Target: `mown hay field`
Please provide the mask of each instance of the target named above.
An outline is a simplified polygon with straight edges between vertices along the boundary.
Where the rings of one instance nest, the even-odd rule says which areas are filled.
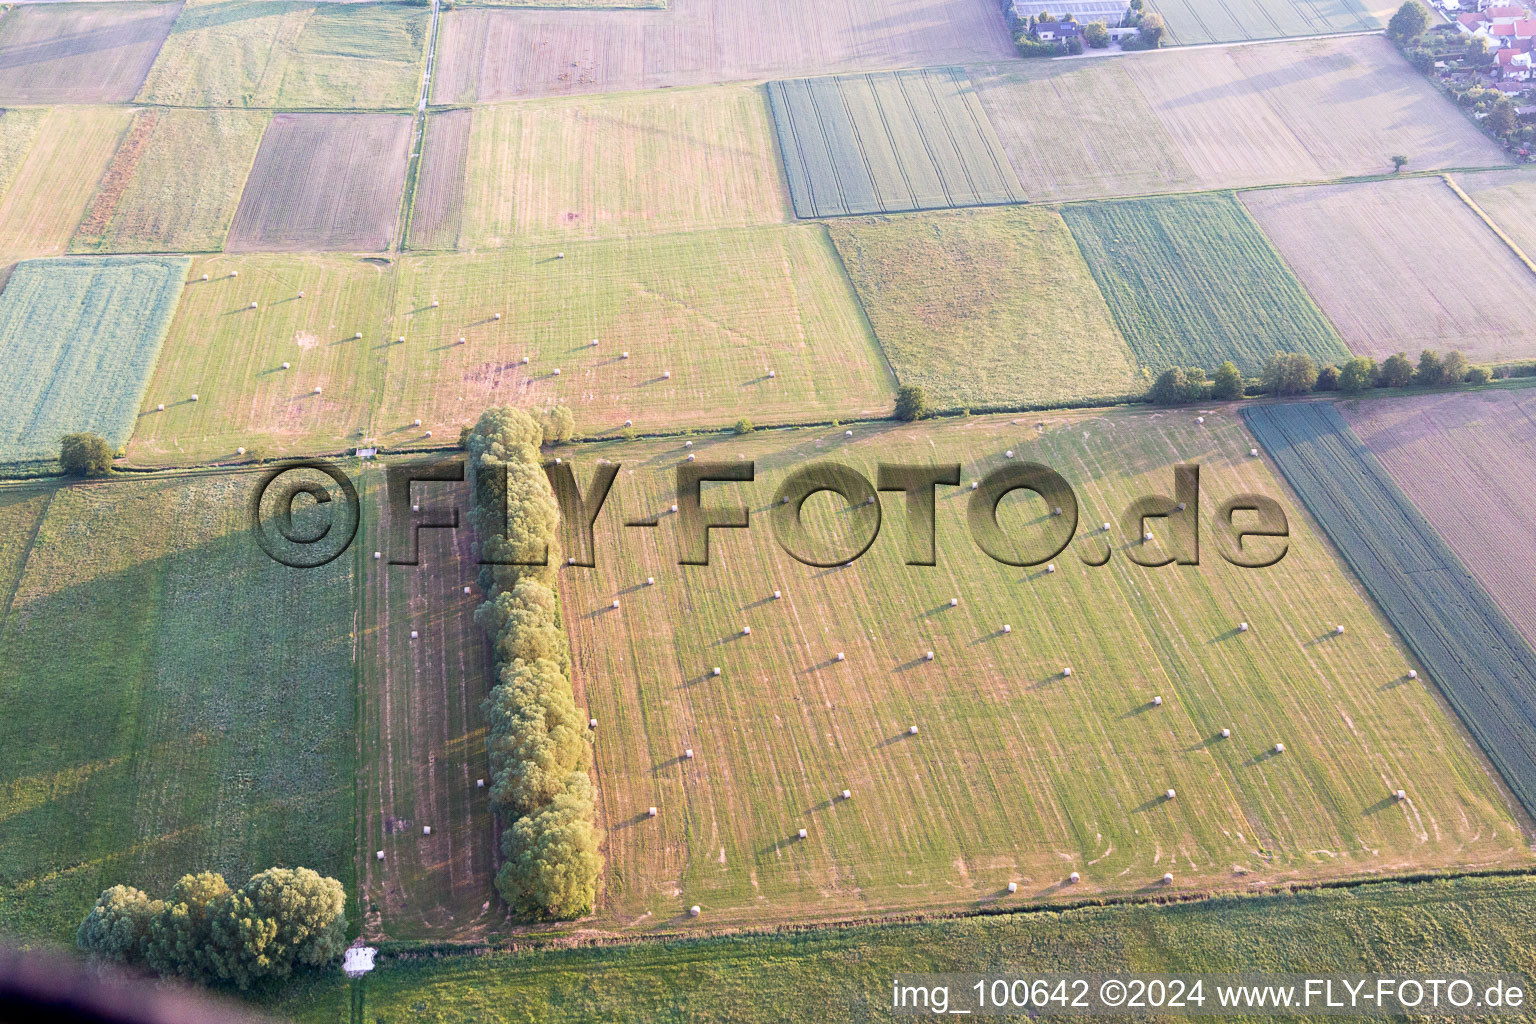
[[[469,146],[474,112],[470,107],[428,112],[423,129],[422,154],[415,182],[406,240],[409,248],[420,250],[453,249],[458,245],[464,223],[464,204]]]
[[[1536,260],[1536,175],[1528,169],[1515,171],[1476,173],[1455,176],[1455,180],[1521,249],[1527,257]]]
[[[1380,359],[1400,350],[1415,357],[1421,349],[1461,349],[1474,363],[1536,356],[1528,311],[1536,306],[1536,275],[1440,178],[1417,179],[1245,193],[1240,197],[1354,352]],[[1476,268],[1474,284],[1447,270],[1451,268]]]
[[[101,182],[69,247],[74,252],[129,252],[208,251],[221,249],[269,117],[265,112],[150,108],[136,111],[133,122]]]
[[[118,107],[55,107],[44,111],[33,129],[21,133],[30,136],[9,177],[9,184],[0,196],[0,253],[14,258],[64,253],[134,117],[129,109]],[[0,118],[0,126],[17,114],[13,111]]]
[[[878,5],[828,3],[823,0],[766,0],[745,16],[734,0],[671,0],[667,12],[564,10],[516,11],[469,7],[443,13],[432,98],[438,104],[485,102],[544,95],[628,91],[710,83],[1008,59],[1015,55],[1001,11],[992,0],[894,0]]]
[[[1174,44],[1196,44],[1357,32],[1374,32],[1383,29],[1395,8],[1378,0],[1178,0],[1158,0],[1152,7],[1165,18],[1168,41]]]
[[[633,932],[689,928],[688,906],[702,906],[701,925],[794,922],[931,908],[989,908],[1096,896],[1240,890],[1290,881],[1532,861],[1506,795],[1424,680],[1407,681],[1413,662],[1264,460],[1247,455],[1256,442],[1232,415],[1206,411],[1203,425],[1193,415],[1119,413],[1019,419],[979,418],[921,424],[812,429],[696,440],[690,453],[732,466],[754,459],[756,482],[706,488],[707,507],[751,509],[751,529],[714,531],[707,566],[680,567],[679,517],[666,514],[686,452],[677,439],[566,450],[584,486],[599,455],[621,465],[597,531],[596,569],[565,568],[561,586],[579,700],[597,720],[596,765],[608,866],[599,920]],[[1061,471],[1082,501],[1079,544],[1046,567],[1009,568],[981,553],[963,526],[969,487],[939,489],[936,568],[908,567],[900,495],[885,496],[886,526],[871,550],[847,568],[814,569],[788,558],[774,541],[775,489],[792,469],[831,459],[873,476],[876,462],[963,463],[962,482],[1009,463],[1005,451]],[[1137,496],[1171,492],[1174,463],[1201,464],[1201,565],[1146,569],[1129,557],[1167,550],[1126,536],[1120,515]],[[1209,519],[1218,502],[1239,492],[1271,495],[1289,514],[1288,553],[1271,569],[1241,569],[1220,558]],[[806,509],[842,553],[871,517],[823,494]],[[1037,499],[1004,502],[1002,528],[1013,536],[1052,518]],[[619,523],[661,514],[657,529],[623,529]]]
[[[775,226],[605,242],[576,242],[495,253],[412,257],[390,264],[340,257],[221,256],[198,260],[144,404],[167,403],[166,413],[145,414],[129,449],[134,461],[150,465],[233,458],[239,446],[272,454],[335,451],[368,439],[392,447],[450,442],[489,405],[570,406],[583,433],[619,433],[628,418],[639,431],[714,426],[746,416],[761,424],[887,414],[895,387],[826,233],[820,226]]]
[[[142,102],[177,106],[315,108],[402,109],[414,107],[422,73],[429,14],[424,6],[406,3],[317,3],[306,0],[219,0],[185,6],[136,96]]]
[[[400,516],[388,506],[384,470],[400,463],[388,461],[367,467],[358,482],[367,510],[356,544],[362,557],[360,662],[360,845],[363,851],[360,891],[368,913],[362,925],[370,939],[479,939],[506,926],[507,912],[493,889],[499,840],[487,794],[476,782],[488,776],[485,720],[480,706],[495,680],[488,642],[472,614],[484,595],[475,582],[478,568],[471,530],[423,530],[416,534],[416,565],[390,564],[412,558],[411,522],[450,521],[454,507],[467,510],[471,499],[465,484],[417,483],[411,493],[422,514]]]
[[[1536,689],[1536,651],[1430,525],[1335,408],[1327,403],[1247,406],[1244,417],[1380,607],[1429,670],[1440,689],[1527,811],[1536,811],[1536,710],[1529,697]]]
[[[893,979],[929,975],[1028,976],[1019,965],[1039,965],[1047,976],[1118,975],[1131,963],[1142,972],[1166,974],[1248,973],[1258,962],[1274,973],[1325,974],[1347,967],[1362,974],[1438,976],[1450,958],[1461,972],[1504,976],[1535,971],[1528,938],[1536,922],[1536,887],[1529,879],[1467,878],[1407,885],[1392,883],[1160,905],[1149,903],[884,926],[468,956],[385,959],[366,985],[368,1019],[395,1020],[426,1014],[441,1024],[504,1019],[570,1023],[635,1016],[646,1021],[705,1024],[724,1019],[750,1024],[820,1024],[859,1017],[841,1009],[889,1006]],[[349,984],[337,971],[293,984],[270,1008],[299,1021],[328,1024],[348,1014]],[[1244,1019],[1284,1021],[1294,1017],[1245,1015]],[[952,1007],[972,992],[952,992]]]
[[[1536,464],[1536,392],[1525,389],[1436,395],[1339,403],[1345,420],[1482,586],[1534,647],[1536,643],[1536,539],[1531,530],[1530,499]]]
[[[1060,404],[1141,394],[1148,387],[1061,215],[1052,209],[1010,208],[835,220],[828,228],[899,383],[921,385],[930,406],[941,409]]]
[[[355,836],[352,637],[355,595],[351,562],[342,558],[321,569],[292,570],[271,561],[250,538],[248,509],[255,474],[106,481],[42,491],[48,503],[11,596],[0,636],[6,655],[0,666],[0,740],[6,752],[0,775],[0,846],[7,851],[0,879],[0,929],[24,939],[72,946],[75,928],[102,889],[120,882],[162,892],[183,873],[215,869],[238,879],[275,864],[311,866],[352,886]],[[13,497],[38,492],[22,489],[1,500],[0,522],[33,510]],[[0,535],[27,528],[12,522]]]
[[[716,86],[612,96],[584,96],[475,107],[463,167],[463,216],[458,241],[462,247],[479,249],[564,239],[607,238],[721,227],[738,227],[783,222],[789,215],[770,122],[759,86]],[[436,176],[434,139],[428,138],[423,177]]]
[[[23,3],[10,6],[0,16],[0,104],[78,104],[128,102],[136,94],[180,10],[180,3],[107,2],[54,4]]]
[[[964,69],[951,67],[770,82],[767,89],[794,209],[799,217],[903,211],[1022,202],[1023,193]]]
[[[1392,171],[1391,154],[1407,155],[1413,169],[1504,166],[1508,158],[1380,37],[1350,37],[1137,54],[1115,61],[1055,62],[973,69],[973,77],[1027,195],[1032,199],[1075,199],[1157,192],[1320,181]]]
[[[336,451],[359,439],[382,387],[386,323],[393,298],[394,277],[387,268],[349,257],[295,256],[211,256],[193,261],[190,279],[144,397],[143,409],[128,449],[131,460],[144,464],[196,463],[233,459],[239,446],[270,455]]]
[[[0,298],[0,407],[5,425],[0,435],[0,464],[57,460],[61,436],[82,430],[100,434],[115,447],[128,443],[141,399],[175,309],[189,261],[168,257],[68,258],[23,261],[12,271]]]
[[[1338,335],[1240,203],[1230,193],[1071,205],[1061,210],[1118,325],[1140,365],[1154,376],[1170,366],[1198,366],[1209,370],[1230,359],[1246,374],[1255,374],[1274,352],[1303,352],[1322,362],[1340,362],[1349,355]]]
[[[383,251],[391,246],[398,226],[412,122],[408,115],[383,113],[305,114],[275,114],[264,133],[227,237],[229,251]]]

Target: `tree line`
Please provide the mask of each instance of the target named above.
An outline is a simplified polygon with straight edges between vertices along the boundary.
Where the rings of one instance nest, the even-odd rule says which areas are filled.
[[[119,963],[205,984],[233,984],[243,989],[266,978],[286,978],[299,968],[324,966],[340,957],[346,946],[345,890],[339,881],[305,868],[271,868],[256,875],[238,889],[231,889],[221,874],[210,872],[183,875],[165,899],[153,899],[140,889],[120,884],[104,891],[77,930],[77,946],[87,952]]]
[[[482,563],[479,582],[488,596],[475,616],[493,644],[497,681],[483,706],[487,721],[491,805],[508,825],[500,838],[504,862],[495,883],[500,896],[516,913],[529,918],[571,919],[592,911],[602,862],[598,847],[586,717],[577,709],[570,677],[570,655],[556,591],[559,510],[539,454],[539,446],[562,426],[509,407],[487,410],[466,436],[473,493],[470,520],[479,540]]]
[[[1342,364],[1318,366],[1310,356],[1302,353],[1276,353],[1267,361],[1257,381],[1247,382],[1231,360],[1220,365],[1209,379],[1202,368],[1171,367],[1158,376],[1146,396],[1152,404],[1173,405],[1205,400],[1236,400],[1248,394],[1295,396],[1318,391],[1337,391],[1355,395],[1375,387],[1446,386],[1462,383],[1487,384],[1493,375],[1484,367],[1471,365],[1460,351],[1451,351],[1442,357],[1437,351],[1425,349],[1416,365],[1401,351],[1379,363],[1369,356],[1355,357]]]

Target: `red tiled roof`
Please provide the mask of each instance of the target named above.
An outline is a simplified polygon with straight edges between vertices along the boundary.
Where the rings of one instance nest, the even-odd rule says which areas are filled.
[[[1482,11],[1482,17],[1486,20],[1495,20],[1520,19],[1528,16],[1526,9],[1518,6],[1492,6]]]

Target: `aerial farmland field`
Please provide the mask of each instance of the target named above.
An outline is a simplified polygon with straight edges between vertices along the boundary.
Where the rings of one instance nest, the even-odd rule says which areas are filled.
[[[749,531],[715,531],[706,567],[680,567],[676,518],[641,532],[617,524],[667,511],[683,451],[676,439],[567,452],[583,485],[598,454],[621,465],[597,532],[596,569],[566,568],[561,583],[580,699],[598,721],[596,756],[609,868],[601,918],[636,932],[688,927],[684,907],[701,904],[710,922],[797,921],[935,907],[994,907],[1161,889],[1210,891],[1455,864],[1525,864],[1532,858],[1496,784],[1429,687],[1405,681],[1413,663],[1265,461],[1247,456],[1254,441],[1233,415],[1206,412],[1203,425],[1191,414],[1049,415],[1044,422],[981,417],[912,427],[882,422],[852,430],[805,429],[696,443],[701,461],[755,459],[758,480],[707,491],[707,506],[753,510]],[[1080,543],[1046,568],[1009,568],[983,555],[962,526],[967,489],[939,489],[936,568],[909,567],[896,495],[883,536],[850,568],[815,569],[789,559],[773,540],[774,489],[792,469],[830,459],[873,475],[874,462],[963,463],[962,482],[1006,464],[1005,449],[1063,472],[1083,501]],[[1174,462],[1199,462],[1206,510],[1239,491],[1272,495],[1289,514],[1288,552],[1272,569],[1241,569],[1222,560],[1209,533],[1198,567],[1147,569],[1128,561],[1143,545],[1115,528],[1105,541],[1090,524],[1111,520],[1137,495],[1171,491]],[[1004,503],[1005,532],[1040,520],[1029,501]],[[817,524],[848,522],[825,495],[806,505]],[[869,522],[827,528],[841,551]],[[1414,796],[1394,805],[1397,786]]]
[[[472,612],[484,596],[474,584],[478,568],[470,531],[423,530],[417,536],[416,565],[392,564],[410,559],[412,535],[389,511],[382,471],[370,469],[361,482],[368,511],[358,545],[363,552],[361,617],[369,625],[360,642],[361,713],[360,844],[366,852],[360,884],[366,904],[373,908],[363,922],[368,938],[480,939],[507,926],[506,908],[494,900],[495,832],[490,805],[475,782],[486,777],[486,730],[481,705],[495,677],[490,652]],[[468,503],[464,485],[418,484],[412,495],[428,517]]]
[[[1052,209],[1009,208],[834,220],[828,227],[883,349],[901,383],[921,385],[929,402],[939,409],[1061,404],[1141,394],[1148,384],[1118,329],[1061,215]]]
[[[1230,194],[1207,195],[1070,205],[1062,211],[1122,333],[1141,366],[1154,375],[1171,366],[1198,366],[1208,370],[1230,359],[1251,375],[1275,352],[1303,352],[1322,362],[1340,362],[1349,354],[1332,327],[1243,208]]]
[[[465,182],[473,111],[467,107],[434,112],[427,115],[423,132],[422,159],[415,182],[407,239],[410,248],[421,250],[442,250],[456,248],[464,223]]]
[[[1529,257],[1536,261],[1536,175],[1528,169],[1456,175],[1455,180],[1519,247]]]
[[[303,573],[276,564],[248,539],[248,502],[255,475],[225,474],[43,488],[46,512],[36,529],[0,635],[7,655],[0,667],[0,693],[9,711],[0,720],[0,739],[7,753],[0,775],[0,843],[8,853],[0,888],[0,929],[35,941],[71,943],[82,911],[104,887],[121,882],[163,888],[189,869],[213,869],[237,878],[277,862],[306,863],[350,882],[354,874],[352,637],[355,586],[349,559]],[[8,511],[37,491],[26,488],[0,501]]]
[[[69,248],[77,252],[205,251],[221,249],[268,119],[266,112],[159,109],[140,110],[101,183]]]
[[[610,96],[581,96],[475,107],[465,163],[462,247],[481,249],[560,239],[608,238],[720,227],[736,227],[783,222],[789,215],[770,122],[760,86],[713,86]],[[423,164],[428,174],[436,174],[434,150],[430,139]]]
[[[388,109],[404,109],[414,106],[422,70],[428,15],[425,6],[395,2],[335,3],[306,0],[193,0],[182,11],[137,96],[141,102],[178,106]]]
[[[55,107],[44,112],[0,199],[0,253],[15,257],[50,255],[65,251],[133,119],[128,109],[108,107]]]
[[[1411,180],[1251,192],[1241,198],[1355,353],[1381,358],[1401,350],[1415,356],[1422,348],[1461,350],[1474,362],[1532,357],[1536,348],[1526,311],[1536,305],[1536,274],[1438,177]],[[1478,267],[1476,289],[1461,288],[1445,277],[1447,266]]]
[[[760,424],[888,413],[894,384],[822,227],[779,226],[604,242],[566,243],[564,260],[549,246],[493,253],[410,257],[391,265],[345,257],[242,256],[199,259],[144,402],[167,404],[167,412],[144,416],[128,450],[133,461],[150,465],[233,459],[237,447],[287,454],[338,450],[371,439],[388,446],[442,445],[490,404],[568,405],[586,434],[618,433],[628,418],[639,431],[701,426],[746,414]]]
[[[1536,652],[1398,486],[1332,404],[1313,402],[1247,407],[1245,418],[1384,612],[1437,681],[1442,692],[1526,809],[1536,808],[1536,716],[1529,695],[1536,690]]]
[[[672,0],[666,11],[509,10],[489,8],[461,8],[444,13],[433,94],[434,103],[488,102],[540,95],[621,91],[807,75],[1007,59],[1015,56],[1001,10],[993,0],[894,0],[878,5],[828,3],[823,0],[770,0],[743,17],[733,0]]]
[[[135,96],[180,10],[180,3],[105,2],[101,3],[14,4],[0,14],[0,105],[127,102]]]
[[[1022,202],[1023,193],[964,69],[952,67],[769,82],[768,94],[795,213],[801,217],[903,211]]]
[[[412,119],[398,114],[282,114],[274,115],[263,136],[230,229],[227,247],[230,251],[381,251],[389,248],[395,236],[405,178]]]
[[[1445,394],[1340,403],[1345,420],[1492,598],[1531,644],[1536,647],[1536,537],[1531,536],[1529,508],[1532,481],[1536,470],[1536,392],[1525,388],[1493,392]]]
[[[1396,6],[1380,0],[1179,0],[1158,0],[1150,7],[1164,15],[1169,41],[1175,44],[1194,44],[1330,34],[1375,32],[1384,28]]]
[[[1176,191],[1197,187],[1199,180],[1127,72],[1128,60],[1073,62],[1018,62],[969,68],[971,80],[1029,199],[1039,201]]]
[[[58,456],[60,436],[77,431],[94,431],[118,448],[128,442],[137,410],[182,287],[188,261],[170,257],[72,258],[23,261],[12,272],[0,299],[0,400],[5,427],[0,437],[0,463],[51,461]]]
[[[980,95],[1029,198],[1066,199],[1330,180],[1348,176],[1391,172],[1391,154],[1407,155],[1412,169],[1504,166],[1508,159],[1380,37],[1353,37],[1134,54],[1118,60],[1050,62],[971,69]]]

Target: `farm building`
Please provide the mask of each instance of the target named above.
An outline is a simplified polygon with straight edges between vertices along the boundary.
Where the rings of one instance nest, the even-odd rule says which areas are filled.
[[[1038,17],[1044,14],[1054,14],[1060,21],[1070,17],[1082,24],[1102,20],[1108,25],[1119,25],[1128,9],[1127,4],[1114,0],[1080,0],[1069,2],[1067,6],[1055,5],[1039,0],[1013,0],[1010,11],[1018,21],[1027,23],[1031,17]]]

